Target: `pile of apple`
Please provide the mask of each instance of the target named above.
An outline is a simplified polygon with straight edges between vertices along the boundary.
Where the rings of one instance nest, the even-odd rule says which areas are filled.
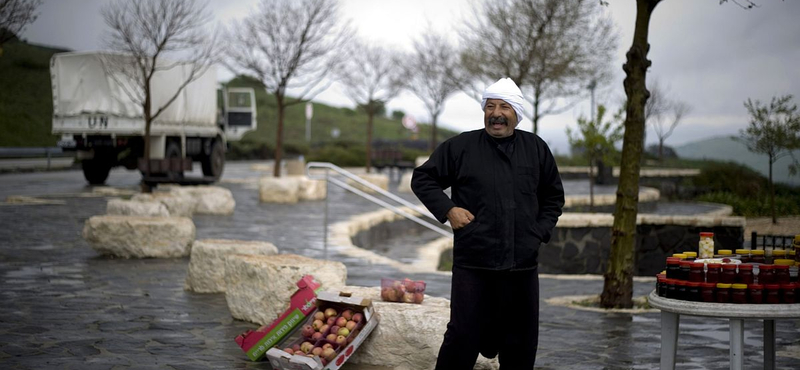
[[[310,324],[303,325],[300,332],[303,337],[290,347],[285,348],[284,351],[292,355],[319,356],[324,365],[333,360],[341,349],[356,337],[363,321],[363,314],[349,309],[344,310],[341,315],[333,308],[319,309],[312,315]]]
[[[383,301],[392,302],[414,303],[421,304],[424,298],[424,293],[426,285],[424,281],[414,281],[407,278],[401,280],[381,279],[381,297]]]

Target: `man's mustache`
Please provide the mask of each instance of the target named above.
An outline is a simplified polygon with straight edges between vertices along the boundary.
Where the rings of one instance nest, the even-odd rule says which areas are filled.
[[[488,121],[489,124],[497,124],[497,123],[501,124],[508,125],[508,121],[507,118],[501,116],[499,117],[490,117]]]

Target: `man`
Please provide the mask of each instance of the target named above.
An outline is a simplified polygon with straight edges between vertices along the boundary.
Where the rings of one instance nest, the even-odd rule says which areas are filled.
[[[412,188],[415,194],[440,222],[449,221],[454,231],[454,259],[451,294],[451,315],[437,361],[436,370],[473,369],[479,352],[490,359],[498,354],[502,370],[533,369],[538,342],[538,319],[539,305],[537,259],[540,244],[548,241],[564,204],[564,192],[554,158],[545,142],[535,134],[514,130],[522,119],[523,95],[512,79],[504,78],[487,88],[483,93],[484,129],[466,132],[448,140],[437,147],[428,161],[413,171]],[[450,199],[443,191],[451,187]]]

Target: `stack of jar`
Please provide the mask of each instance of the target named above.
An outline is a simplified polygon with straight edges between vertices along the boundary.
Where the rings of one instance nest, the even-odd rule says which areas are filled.
[[[736,256],[730,251],[722,250],[715,257],[725,257],[731,260],[750,261],[746,263],[714,263],[696,262],[692,252],[677,254],[667,258],[667,270],[657,276],[657,294],[663,297],[690,301],[728,303],[800,303],[796,297],[800,294],[796,262],[788,259],[775,259],[773,264],[757,263],[763,255],[764,250],[737,250]]]

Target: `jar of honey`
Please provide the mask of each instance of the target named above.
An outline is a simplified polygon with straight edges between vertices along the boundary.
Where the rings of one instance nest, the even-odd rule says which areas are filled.
[[[752,263],[762,263],[760,264],[766,263],[765,254],[764,250],[756,249],[755,250],[751,250],[751,257],[750,259]]]

